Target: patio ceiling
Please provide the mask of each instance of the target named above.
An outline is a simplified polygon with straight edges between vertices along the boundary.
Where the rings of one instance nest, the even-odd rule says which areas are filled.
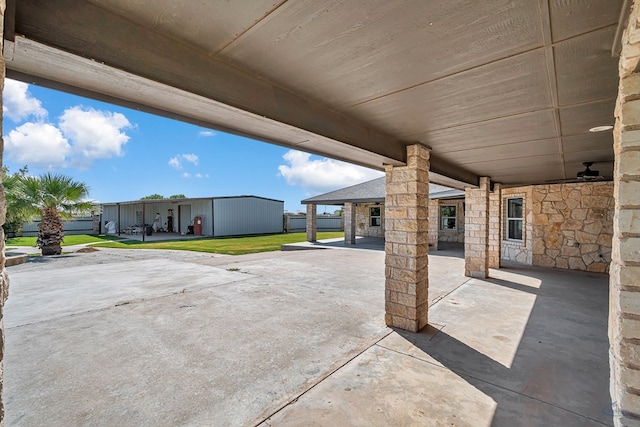
[[[381,169],[385,163],[402,164],[406,158],[404,146],[418,142],[432,148],[432,176],[435,182],[460,188],[465,183],[477,184],[477,176],[488,176],[509,186],[575,177],[585,161],[594,161],[601,174],[611,175],[613,163],[612,132],[590,133],[590,127],[614,124],[613,110],[617,91],[617,57],[611,57],[624,0],[592,0],[588,2],[553,0],[372,1],[368,0],[337,1],[307,0],[177,2],[173,0],[47,0],[8,0],[5,29],[8,76],[279,144]]]

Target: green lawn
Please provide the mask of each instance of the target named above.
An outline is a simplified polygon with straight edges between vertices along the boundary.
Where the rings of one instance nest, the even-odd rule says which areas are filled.
[[[122,239],[116,236],[101,235],[97,236],[93,235],[86,235],[69,235],[65,236],[62,246],[66,246],[96,242],[106,242],[116,240],[120,240]],[[19,237],[6,239],[5,246],[36,246],[36,236],[31,237]]]
[[[280,250],[282,244],[302,242],[306,240],[306,233],[292,233],[282,234],[238,237],[220,238],[211,238],[176,240],[157,242],[145,242],[129,240],[125,241],[103,243],[94,245],[94,247],[122,248],[137,249],[166,249],[183,250],[234,255]],[[344,232],[317,232],[317,240],[344,237]]]

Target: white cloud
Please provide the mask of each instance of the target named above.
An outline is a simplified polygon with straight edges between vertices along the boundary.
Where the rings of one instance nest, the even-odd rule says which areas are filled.
[[[73,143],[73,156],[78,167],[85,168],[89,166],[93,160],[123,155],[122,147],[129,141],[129,137],[123,130],[131,127],[131,124],[123,114],[106,111],[99,111],[92,108],[84,108],[79,105],[65,110],[60,117],[59,126],[65,136]]]
[[[194,164],[194,165],[198,165],[199,159],[197,155],[195,154],[182,154],[182,157],[184,160]]]
[[[209,174],[204,173],[206,174],[198,173],[193,174],[186,172],[184,172],[180,175],[184,178],[193,178],[202,179],[209,178]]]
[[[177,156],[172,158],[168,161],[168,163],[169,165],[177,169],[180,169],[181,167],[180,161]]]
[[[72,151],[72,148],[68,141],[57,127],[46,123],[36,123],[28,122],[9,132],[5,137],[5,148],[8,158],[18,163],[36,167],[49,169],[60,168],[66,166],[68,158]]]
[[[4,88],[2,95],[3,99],[3,115],[10,118],[13,122],[19,122],[33,115],[38,120],[42,120],[48,116],[47,110],[43,108],[40,100],[31,96],[28,91],[29,85],[25,83],[7,79]]]
[[[174,168],[179,170],[182,169],[182,162],[184,161],[189,162],[197,166],[199,162],[199,157],[195,154],[179,154],[169,159],[168,164]]]
[[[289,185],[296,185],[317,193],[325,192],[333,190],[363,182],[383,176],[382,172],[343,162],[325,158],[314,160],[310,160],[310,154],[294,150],[289,150],[283,157],[290,165],[280,165],[278,168],[280,173],[286,180]]]
[[[207,130],[202,130],[197,134],[201,137],[211,137],[216,135],[217,134],[213,131]]]

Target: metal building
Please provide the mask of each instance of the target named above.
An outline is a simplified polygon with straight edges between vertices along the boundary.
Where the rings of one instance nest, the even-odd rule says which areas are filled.
[[[234,196],[232,197],[215,197],[201,198],[142,200],[107,203],[102,204],[102,225],[105,230],[108,223],[114,222],[116,234],[136,234],[145,232],[146,227],[153,227],[155,232],[171,233],[180,235],[193,234],[207,236],[223,236],[277,233],[283,232],[284,201],[254,196]]]

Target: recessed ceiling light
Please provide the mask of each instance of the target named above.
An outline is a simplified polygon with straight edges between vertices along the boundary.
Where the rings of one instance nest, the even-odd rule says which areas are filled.
[[[609,125],[605,125],[603,126],[597,126],[589,129],[590,132],[600,132],[607,131],[613,129],[613,126]]]

